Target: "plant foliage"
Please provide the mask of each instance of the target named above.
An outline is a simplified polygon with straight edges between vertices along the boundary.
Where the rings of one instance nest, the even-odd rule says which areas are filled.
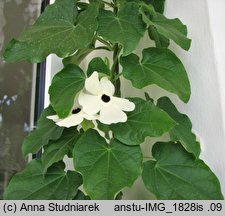
[[[191,95],[191,89],[186,69],[179,58],[168,48],[171,41],[175,42],[179,47],[188,50],[192,42],[187,36],[187,27],[178,18],[169,19],[163,15],[165,0],[114,0],[110,1],[94,0],[84,3],[74,0],[56,0],[54,4],[48,6],[33,25],[24,30],[17,39],[12,39],[6,48],[4,54],[5,61],[10,62],[25,60],[35,63],[42,62],[48,55],[53,53],[62,58],[65,67],[54,76],[49,91],[51,105],[43,111],[36,130],[31,131],[24,141],[23,146],[23,156],[36,153],[42,147],[43,153],[40,160],[35,159],[28,163],[25,169],[13,177],[5,192],[4,199],[121,199],[124,187],[131,187],[137,178],[141,175],[146,188],[150,191],[159,199],[223,199],[219,182],[216,176],[200,158],[200,144],[192,130],[192,125],[188,116],[180,113],[170,99],[166,97],[159,98],[156,104],[146,92],[146,99],[140,98],[121,99],[121,77],[131,81],[133,88],[141,89],[154,84],[175,95],[186,104],[189,100]],[[146,161],[142,153],[141,146],[148,137],[158,140],[164,133],[168,136],[169,142],[158,142],[154,144],[152,151],[153,160]],[[97,54],[89,63],[87,69],[81,68],[81,62],[88,54],[96,50],[103,50],[107,52],[112,52],[113,59],[105,59]],[[155,42],[155,47],[148,47],[143,50],[142,56],[135,55],[135,49],[140,46],[140,41],[145,35]],[[65,171],[63,160],[66,155],[74,160],[74,171]],[[80,122],[70,128],[60,127],[72,121]],[[107,117],[107,123],[111,116],[113,123],[102,124],[102,119]],[[77,189],[82,185],[82,189]]]

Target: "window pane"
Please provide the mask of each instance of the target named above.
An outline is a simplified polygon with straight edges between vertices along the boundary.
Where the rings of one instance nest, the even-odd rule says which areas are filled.
[[[0,200],[2,195],[4,188],[10,178],[15,172],[19,171],[24,167],[25,163],[22,157],[21,150],[21,145],[24,138],[32,126],[34,101],[32,100],[34,93],[34,85],[36,66],[25,62],[10,64],[6,64],[1,57],[0,58]],[[0,56],[1,56],[5,46],[13,37],[17,37],[25,27],[33,23],[40,11],[41,0],[0,0]]]

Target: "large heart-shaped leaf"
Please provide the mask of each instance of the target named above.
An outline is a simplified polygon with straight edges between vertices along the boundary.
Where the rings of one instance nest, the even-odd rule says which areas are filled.
[[[152,26],[156,29],[158,33],[168,39],[171,39],[181,47],[186,50],[189,50],[191,44],[191,40],[188,38],[187,37],[187,28],[178,18],[174,19],[169,19],[165,17],[165,16],[161,14],[156,12],[154,15],[151,12],[148,17],[145,13],[141,13],[142,15],[143,21],[150,26]]]
[[[57,113],[60,118],[64,118],[68,116],[72,109],[74,105],[74,102],[75,98],[79,91],[83,89],[85,81],[85,75],[84,73],[78,66],[70,64],[71,65],[68,65],[61,71],[54,76],[52,83],[49,89],[50,98],[51,104]]]
[[[152,154],[157,161],[153,160],[145,162],[144,168],[142,176],[144,183],[148,190],[154,193],[158,199],[173,200],[218,200],[223,199],[219,182],[217,178],[207,165],[201,160],[197,159],[191,154],[186,151],[179,143],[177,144],[171,142],[167,143],[156,143],[153,147]]]
[[[131,80],[134,87],[138,88],[142,88],[152,84],[155,84],[168,91],[177,94],[182,101],[186,102],[189,100],[191,92],[190,85],[186,71],[182,63],[176,55],[171,51],[167,49],[161,48],[155,48],[151,47],[153,48],[148,48],[143,50],[143,58],[140,63],[139,58],[136,54],[131,54],[128,56],[121,58],[121,63],[123,67],[123,76],[127,79]]]
[[[41,161],[37,160],[32,160],[26,167],[22,172],[18,173],[13,177],[8,186],[4,194],[4,199],[11,200],[71,200],[77,193],[78,188],[82,183],[82,179],[81,175],[73,171],[64,172],[65,165],[61,162],[56,164],[50,168],[45,176],[44,175],[43,169]]]
[[[176,108],[169,98],[165,97],[158,99],[157,106],[159,107],[169,114],[171,118],[172,118],[176,121],[177,125],[169,132],[171,137],[172,142],[173,141],[180,141],[184,148],[189,152],[194,154],[196,158],[198,158],[201,150],[200,149],[200,144],[196,139],[196,137],[194,133],[192,133],[192,124],[190,120],[187,115],[183,114],[180,113]]]
[[[146,101],[140,98],[133,99],[129,99],[135,103],[135,110],[131,112],[127,113],[128,119],[125,123],[112,124],[110,127],[113,132],[115,138],[124,143],[128,145],[138,145],[144,142],[145,138],[148,136],[153,137],[157,137],[162,135],[166,132],[170,131],[175,125],[175,121],[165,112],[157,107],[150,101]]]
[[[74,53],[78,49],[87,47],[92,41],[95,32],[97,28],[97,23],[96,18],[98,14],[98,4],[93,3],[84,11],[78,14],[77,8],[75,0],[57,0],[54,4],[50,5],[46,8],[44,12],[37,20],[34,25],[26,29],[17,40],[13,39],[9,44],[6,49],[4,56],[5,60],[9,62],[13,62],[23,60],[28,60],[33,63],[40,62],[44,60],[49,54],[54,53],[60,57],[66,57]]]
[[[83,177],[84,184],[83,185],[85,190],[89,196],[93,199],[98,199],[102,200],[107,199],[114,199],[116,194],[122,189],[127,186],[130,187],[134,182],[140,174],[142,170],[142,155],[141,150],[139,146],[132,146],[132,147],[124,145],[118,141],[114,140],[111,144],[107,144],[104,138],[99,135],[97,131],[90,129],[79,139],[74,148],[74,159],[75,169],[81,173]]]
[[[143,36],[145,31],[145,27],[146,27],[140,16],[139,12],[139,8],[138,4],[130,2],[125,4],[124,4],[119,11],[117,15],[115,15],[112,11],[106,10],[101,10],[98,18],[99,24],[99,26],[97,31],[100,36],[101,36],[106,40],[108,40],[114,43],[120,43],[124,48],[123,54],[126,55],[130,54],[137,46],[140,40]]]
[[[55,113],[51,106],[50,106],[44,110],[38,122],[37,129],[33,130],[29,134],[25,139],[22,146],[23,155],[25,156],[29,153],[35,153],[42,147],[46,145],[47,145],[50,140],[57,140],[62,135],[63,129],[63,128],[56,125],[53,121],[46,118],[47,116],[54,115]]]
[[[64,156],[72,152],[73,147],[79,136],[79,134],[76,128],[72,127],[74,128],[66,129],[65,128],[62,135],[59,140],[54,141],[50,141],[48,145],[46,147],[45,145],[43,156],[42,154],[43,171],[46,172],[49,167],[53,164],[61,160],[63,160]]]

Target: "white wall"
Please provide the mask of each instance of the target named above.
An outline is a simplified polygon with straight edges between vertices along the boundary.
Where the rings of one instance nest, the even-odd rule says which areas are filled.
[[[225,116],[225,99],[224,95],[225,89],[225,62],[223,59],[225,56],[225,23],[225,0],[167,0],[165,14],[170,18],[179,18],[188,26],[189,32],[189,36],[192,40],[192,46],[189,52],[184,51],[174,44],[171,45],[171,49],[181,58],[188,72],[192,89],[192,95],[188,104],[184,104],[174,96],[164,91],[157,87],[149,87],[144,89],[156,98],[166,94],[171,96],[174,102],[182,112],[187,113],[192,120],[194,132],[198,135],[201,142],[202,150],[201,156],[216,174],[219,178],[222,186],[223,192],[225,194]],[[151,196],[144,188],[141,181],[139,179],[133,188],[125,191],[125,199],[147,199]],[[62,66],[59,59],[53,55],[48,58],[48,69],[52,75],[60,70]],[[142,91],[132,89],[129,81],[123,81],[123,85],[124,95],[134,96],[139,95],[143,95]],[[142,41],[142,48],[151,45],[146,36]],[[107,55],[107,53],[98,52],[89,56],[89,59],[95,55]],[[149,147],[145,144],[146,155],[149,155]],[[52,76],[48,76],[46,85],[49,85]],[[45,105],[49,103],[46,89],[46,98]],[[139,49],[136,53],[140,53]],[[88,59],[84,64],[88,62]]]
[[[178,104],[181,110],[185,111],[192,119],[194,131],[199,135],[202,147],[202,152],[201,156],[209,165],[219,178],[222,185],[223,193],[225,193],[225,126],[224,122],[225,106],[225,99],[224,95],[225,89],[225,61],[223,60],[225,56],[225,12],[225,0],[167,0],[166,16],[171,17],[179,17],[183,22],[187,24],[189,31],[189,35],[192,40],[192,46],[189,52],[185,52],[173,47],[174,50],[181,59],[186,67],[190,78],[192,89],[192,96],[190,102],[186,105],[179,103]]]

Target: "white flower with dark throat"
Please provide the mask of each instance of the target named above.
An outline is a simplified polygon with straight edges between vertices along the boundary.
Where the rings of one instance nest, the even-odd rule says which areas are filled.
[[[105,124],[109,124],[121,122],[127,122],[127,114],[123,111],[133,111],[135,108],[135,104],[127,99],[117,97],[113,96],[115,92],[115,88],[113,84],[112,84],[107,77],[103,77],[99,82],[98,72],[94,72],[90,77],[86,79],[85,84],[85,90],[87,91],[82,91],[79,96],[78,99],[79,104],[83,107],[83,111],[88,114],[91,115],[99,114],[98,120]]]
[[[53,120],[58,126],[63,127],[67,127],[67,128],[71,127],[76,126],[82,123],[84,119],[90,120],[94,120],[97,119],[97,115],[89,115],[84,112],[81,108],[77,107],[75,107],[71,112],[69,116],[65,117],[67,118],[60,119],[58,115],[55,115],[47,116],[47,118]]]

